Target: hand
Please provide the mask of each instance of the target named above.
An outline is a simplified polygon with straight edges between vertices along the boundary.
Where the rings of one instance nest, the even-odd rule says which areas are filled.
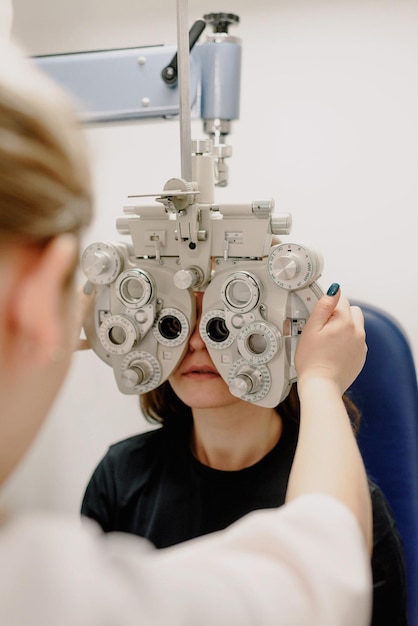
[[[365,361],[367,349],[365,341],[364,319],[360,308],[349,304],[348,300],[341,295],[341,291],[336,284],[338,291],[333,295],[325,295],[320,299],[310,317],[301,335],[295,357],[295,364],[298,376],[298,384],[308,377],[315,378],[325,378],[336,383],[342,395],[360,373]]]
[[[79,337],[85,320],[90,311],[94,301],[94,294],[95,292],[93,283],[87,282],[84,286],[79,288],[77,292],[78,301],[77,316],[78,320],[77,329],[77,336],[75,348],[76,351],[90,349],[91,347],[89,341],[85,338]]]

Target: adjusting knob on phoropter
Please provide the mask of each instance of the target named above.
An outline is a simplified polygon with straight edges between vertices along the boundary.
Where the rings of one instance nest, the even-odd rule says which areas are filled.
[[[133,361],[128,368],[121,373],[121,377],[124,384],[127,388],[132,389],[136,386],[142,384],[146,383],[151,377],[152,373],[152,368],[151,364],[146,361]]]
[[[247,394],[255,393],[260,388],[262,381],[262,376],[256,369],[246,369],[241,371],[230,381],[229,388],[232,395],[240,398]]]
[[[81,266],[87,278],[93,283],[99,285],[111,284],[117,277],[122,269],[122,260],[118,249],[112,244],[103,242],[90,244],[84,251],[81,258]]]

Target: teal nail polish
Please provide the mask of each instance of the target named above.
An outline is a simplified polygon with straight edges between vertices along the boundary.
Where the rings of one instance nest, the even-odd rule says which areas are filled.
[[[337,293],[340,287],[341,286],[337,283],[332,283],[327,292],[327,295],[330,296],[335,296]]]

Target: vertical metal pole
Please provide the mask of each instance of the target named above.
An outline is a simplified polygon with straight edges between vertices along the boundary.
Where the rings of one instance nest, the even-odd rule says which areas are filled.
[[[182,178],[189,182],[192,180],[192,152],[191,129],[190,90],[190,68],[189,51],[188,18],[188,0],[177,0],[177,32],[179,96],[180,136],[181,164],[181,174]]]

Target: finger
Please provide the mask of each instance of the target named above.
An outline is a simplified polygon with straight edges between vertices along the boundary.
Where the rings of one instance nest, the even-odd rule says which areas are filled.
[[[350,307],[352,316],[354,320],[364,325],[364,316],[362,311],[360,307],[355,305],[351,305]]]
[[[327,294],[321,297],[310,316],[308,323],[310,327],[320,330],[325,326],[334,312],[340,300],[341,292],[339,285],[337,283],[333,283],[328,290]]]
[[[361,330],[365,338],[366,334],[365,331],[364,316],[362,311],[360,307],[356,306],[352,306],[350,307],[352,319],[355,325],[359,332]]]

